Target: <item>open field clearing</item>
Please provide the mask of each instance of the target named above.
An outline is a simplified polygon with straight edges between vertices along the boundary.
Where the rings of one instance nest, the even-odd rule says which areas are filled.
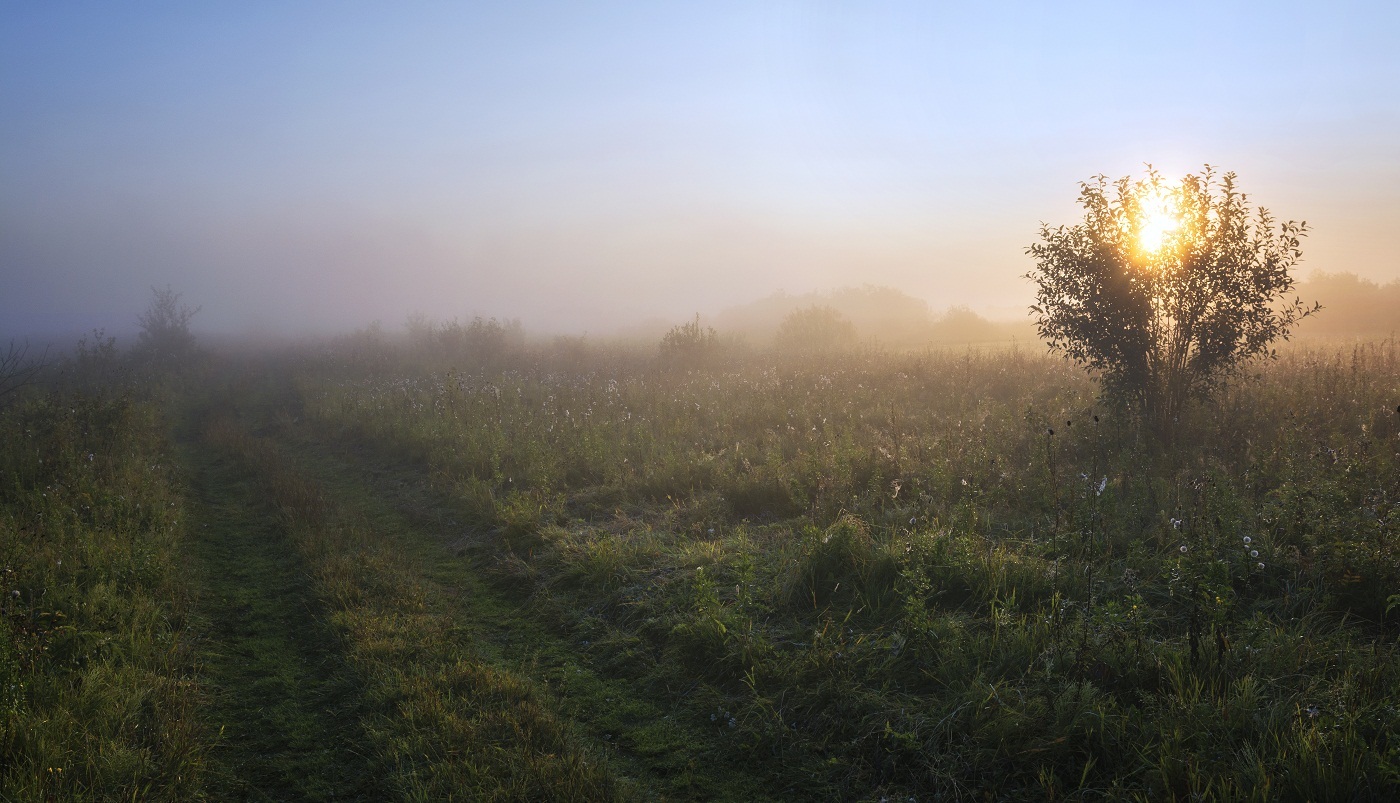
[[[581,345],[451,358],[359,337],[318,351],[207,361],[143,402],[121,383],[27,393],[5,408],[4,494],[3,797],[9,799],[795,800],[1132,799],[1370,800],[1400,790],[1400,349],[1395,342],[1291,349],[1209,405],[1190,408],[1165,444],[1095,403],[1095,386],[1067,364],[1018,351],[849,355],[786,361],[751,355],[689,367]]]

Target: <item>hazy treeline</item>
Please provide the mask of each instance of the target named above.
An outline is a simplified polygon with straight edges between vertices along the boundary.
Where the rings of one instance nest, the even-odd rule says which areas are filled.
[[[786,319],[799,311],[815,307],[832,309],[853,327],[859,340],[876,342],[883,347],[898,350],[938,344],[989,343],[1034,338],[1034,330],[1025,322],[995,322],[982,317],[965,306],[950,306],[944,313],[936,313],[927,302],[894,288],[867,285],[801,294],[778,293],[750,303],[730,308],[715,317],[717,330],[740,334],[755,344],[768,345],[778,336]]]
[[[1296,295],[1306,301],[1318,301],[1324,306],[1319,314],[1312,316],[1299,327],[1298,335],[1332,337],[1387,336],[1400,332],[1400,278],[1382,285],[1348,272],[1330,273],[1316,272],[1304,281],[1298,282]]]
[[[388,331],[376,324],[347,337],[364,345],[398,343],[403,334],[416,351],[437,356],[472,354],[494,357],[527,349],[579,354],[600,346],[674,357],[683,354],[692,359],[698,350],[708,352],[711,357],[764,350],[804,355],[873,348],[892,351],[919,349],[927,346],[1033,342],[1037,336],[1028,322],[990,321],[965,306],[955,306],[936,314],[926,302],[894,288],[867,286],[800,294],[779,293],[708,316],[700,316],[684,321],[655,320],[620,329],[613,335],[544,335],[526,331],[518,320],[475,317],[468,323],[434,321],[421,314],[410,315],[401,333]]]

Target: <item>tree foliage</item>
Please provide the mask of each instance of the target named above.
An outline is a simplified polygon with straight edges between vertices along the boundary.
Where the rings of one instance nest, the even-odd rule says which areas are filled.
[[[12,340],[7,349],[0,352],[0,399],[32,383],[36,377],[47,365],[46,354],[35,357],[30,355],[28,343],[18,345]]]
[[[1288,336],[1291,326],[1320,308],[1284,298],[1294,287],[1292,271],[1301,257],[1300,241],[1307,231],[1306,222],[1277,222],[1265,208],[1251,209],[1246,196],[1236,188],[1235,173],[1217,174],[1210,166],[1174,185],[1149,166],[1145,179],[1122,178],[1110,184],[1104,175],[1082,184],[1079,201],[1085,212],[1083,223],[1070,227],[1041,225],[1041,241],[1026,249],[1037,264],[1026,276],[1037,284],[1037,302],[1031,309],[1040,335],[1052,347],[1101,376],[1107,396],[1138,410],[1152,426],[1168,429],[1188,400],[1208,397],[1249,358],[1274,356],[1273,343]]]
[[[180,362],[195,350],[195,338],[189,327],[190,321],[200,311],[200,307],[189,307],[180,303],[181,296],[168,286],[164,289],[152,288],[153,298],[147,310],[139,317],[140,331],[138,337],[137,351],[153,362],[171,364]]]
[[[796,355],[811,356],[835,353],[851,348],[858,341],[854,324],[831,306],[813,305],[792,312],[784,318],[774,339],[775,346],[781,351]]]
[[[695,367],[712,361],[716,355],[719,345],[718,335],[714,327],[702,326],[698,312],[692,321],[673,327],[664,335],[659,348],[659,355],[662,360],[670,364],[688,367]]]

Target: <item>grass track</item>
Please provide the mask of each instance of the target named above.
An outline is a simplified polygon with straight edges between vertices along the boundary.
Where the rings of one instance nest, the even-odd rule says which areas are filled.
[[[384,797],[363,756],[358,723],[362,684],[344,658],[340,641],[324,620],[322,607],[311,592],[307,568],[295,549],[275,508],[260,490],[255,476],[230,456],[185,434],[180,450],[191,480],[191,542],[201,587],[200,606],[209,638],[202,648],[212,692],[211,726],[223,732],[213,756],[214,789],[222,798],[242,800],[372,800]]]
[[[211,636],[205,660],[215,694],[212,720],[224,733],[213,760],[218,793],[234,799],[461,799],[656,800],[767,799],[758,780],[734,771],[718,738],[690,722],[682,700],[641,695],[630,680],[595,669],[576,638],[554,629],[480,577],[469,535],[455,525],[451,501],[427,487],[426,477],[412,466],[387,462],[370,452],[318,441],[263,406],[237,425],[239,437],[276,456],[278,468],[265,470],[214,437],[181,439],[191,481],[195,556],[201,567],[203,610]],[[314,492],[323,530],[354,533],[329,556],[319,535],[308,553],[306,530],[269,491],[279,472]],[[350,566],[360,593],[331,592],[325,578]]]
[[[735,769],[732,750],[707,730],[695,726],[683,696],[664,698],[642,692],[631,679],[612,676],[598,667],[576,637],[559,630],[482,578],[475,562],[488,552],[482,535],[460,525],[453,501],[430,487],[424,467],[382,456],[361,444],[322,442],[306,430],[283,430],[283,443],[291,449],[298,466],[326,488],[336,501],[359,516],[414,564],[422,579],[433,584],[460,627],[459,636],[488,661],[528,678],[548,693],[553,705],[582,739],[607,757],[626,787],[647,800],[734,800],[761,801],[773,799],[761,779]]]

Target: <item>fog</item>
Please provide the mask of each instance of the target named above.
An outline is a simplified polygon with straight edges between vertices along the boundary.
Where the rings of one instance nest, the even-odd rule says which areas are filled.
[[[1391,236],[1400,206],[1400,57],[1389,42],[1400,18],[1392,4],[1294,5],[1206,4],[1132,10],[1118,4],[1014,5],[974,10],[894,4],[858,9],[831,4],[592,5],[510,4],[495,12],[424,3],[411,9],[308,3],[289,9],[6,5],[0,12],[0,337],[50,337],[97,328],[128,335],[155,287],[170,286],[201,309],[193,328],[210,335],[339,333],[378,321],[395,329],[416,312],[434,319],[518,318],[529,331],[608,335],[647,320],[715,316],[782,291],[796,296],[870,285],[894,288],[937,311],[961,305],[992,319],[1022,319],[1033,290],[1023,278],[1040,222],[1076,223],[1078,181],[1140,173],[1147,161],[1171,175],[1213,164],[1238,173],[1241,188],[1280,217],[1309,220],[1303,268],[1384,283],[1400,277]]]

